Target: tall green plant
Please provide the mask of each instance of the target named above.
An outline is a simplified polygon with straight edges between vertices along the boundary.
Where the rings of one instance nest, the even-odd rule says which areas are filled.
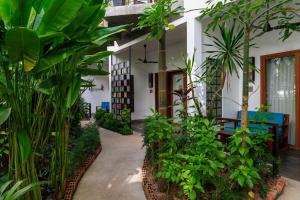
[[[233,25],[228,27],[224,24],[217,26],[221,37],[214,36],[211,32],[207,32],[206,35],[211,40],[212,44],[206,44],[204,45],[211,49],[206,51],[209,55],[205,62],[204,62],[202,66],[206,77],[215,77],[220,72],[220,87],[216,89],[216,90],[212,97],[210,102],[208,104],[208,108],[207,112],[209,116],[211,112],[216,99],[219,94],[225,86],[225,82],[230,76],[235,75],[239,77],[238,69],[242,69],[242,49],[243,29],[236,28],[236,24],[234,21]]]
[[[167,93],[166,72],[167,68],[166,57],[166,28],[168,27],[171,29],[175,28],[169,24],[172,17],[177,16],[182,12],[183,8],[180,6],[178,6],[178,2],[175,0],[159,0],[150,7],[145,9],[143,15],[139,17],[139,21],[137,25],[137,29],[149,29],[150,31],[148,35],[148,39],[156,39],[159,44],[159,51],[158,55],[159,59],[159,71],[158,75],[159,79],[159,94],[158,92],[159,100],[159,104],[158,108],[160,113],[165,116],[167,115]]]
[[[35,158],[52,136],[55,141],[55,147],[52,152],[51,170],[51,183],[58,199],[63,197],[66,171],[68,136],[71,114],[71,108],[80,94],[80,87],[83,82],[81,77],[88,75],[107,75],[107,72],[89,67],[93,63],[99,62],[112,53],[110,52],[99,52],[115,33],[123,31],[122,27],[114,27],[106,28],[99,25],[105,15],[106,1],[100,0],[69,0],[65,1],[55,0],[46,0],[12,1],[0,0],[0,70],[1,74],[0,89],[0,96],[3,100],[1,109],[7,109],[2,118],[8,117],[9,111],[11,111],[7,124],[9,129],[9,150],[10,160],[9,164],[10,176],[17,180],[26,180],[26,184],[38,181]],[[27,195],[27,199],[41,199],[41,190],[38,185]],[[0,122],[3,115],[0,111]]]

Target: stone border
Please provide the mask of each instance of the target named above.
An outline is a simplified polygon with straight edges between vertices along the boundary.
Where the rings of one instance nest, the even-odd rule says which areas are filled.
[[[76,168],[75,174],[72,178],[71,180],[67,181],[65,189],[65,195],[63,199],[66,200],[72,200],[73,196],[75,193],[78,185],[81,179],[85,173],[98,156],[102,150],[102,147],[100,143],[99,145],[95,151],[90,155],[87,158],[81,165],[77,170]]]
[[[150,166],[147,159],[145,157],[142,169],[142,186],[147,200],[167,200],[167,198],[166,194],[160,192],[156,183],[155,178],[150,169],[149,168]],[[268,193],[265,199],[266,200],[276,200],[282,192],[286,184],[286,180],[282,178],[278,178],[280,179],[277,179],[276,183],[273,187]]]
[[[286,180],[282,178],[278,178],[280,179],[277,179],[276,183],[273,187],[268,193],[266,198],[264,199],[269,200],[276,200],[282,192],[286,184]]]

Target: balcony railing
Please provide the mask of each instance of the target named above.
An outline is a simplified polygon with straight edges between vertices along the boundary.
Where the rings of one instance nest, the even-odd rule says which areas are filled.
[[[110,4],[112,6],[121,6],[130,5],[141,4],[152,3],[156,1],[154,0],[112,0]]]

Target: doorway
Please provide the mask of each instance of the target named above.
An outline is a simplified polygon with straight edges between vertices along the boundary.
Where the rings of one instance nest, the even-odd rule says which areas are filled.
[[[296,149],[300,149],[300,50],[298,51],[291,51],[282,53],[267,55],[261,57],[261,104],[266,105],[270,105],[269,110],[271,112],[277,112],[282,113],[289,114],[290,119],[289,128],[289,143],[291,147]]]
[[[173,70],[171,71],[167,71],[167,117],[174,117],[176,122],[176,116],[178,115],[178,111],[183,108],[187,108],[187,104],[186,100],[182,105],[181,97],[177,93],[185,94],[187,90],[187,79],[183,71],[181,70]],[[155,77],[155,107],[157,112],[158,110],[158,106],[159,102],[158,93],[159,88],[158,85],[158,75],[156,72]]]

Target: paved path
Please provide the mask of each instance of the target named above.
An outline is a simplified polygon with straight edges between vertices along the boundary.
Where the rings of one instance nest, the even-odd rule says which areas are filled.
[[[145,152],[142,148],[142,137],[137,133],[131,136],[124,136],[104,129],[100,129],[100,133],[102,146],[102,151],[98,157],[85,174],[79,183],[78,188],[74,196],[73,200],[145,200],[145,198],[141,183],[141,170]]]
[[[285,187],[283,192],[278,199],[279,200],[299,200],[300,198],[300,182],[298,181],[287,178],[285,178],[287,181],[287,183]],[[296,174],[295,176],[297,176]],[[299,174],[298,176],[300,176]]]

